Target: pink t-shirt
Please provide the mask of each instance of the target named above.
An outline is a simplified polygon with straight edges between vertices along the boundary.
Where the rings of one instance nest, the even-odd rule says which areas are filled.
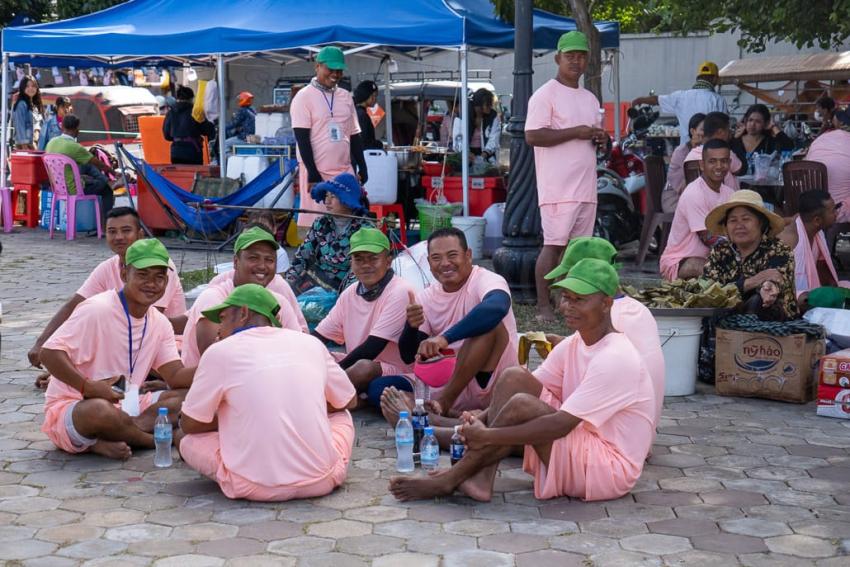
[[[415,290],[407,281],[395,275],[378,298],[372,302],[368,302],[357,294],[357,284],[350,285],[342,293],[326,318],[318,324],[316,331],[324,337],[344,346],[349,352],[363,343],[370,335],[385,339],[389,341],[385,348],[374,360],[385,363],[399,369],[399,373],[412,373],[412,367],[403,362],[399,353],[398,342],[406,321],[406,308],[409,303],[409,293]]]
[[[147,313],[147,327],[143,334],[145,318],[137,319],[131,316],[133,344],[133,373],[130,373],[127,318],[117,292],[111,290],[96,295],[78,305],[72,314],[44,344],[42,348],[64,351],[81,374],[89,380],[99,380],[122,374],[126,376],[129,383],[140,385],[145,381],[150,370],[159,368],[168,363],[180,360],[171,323],[166,316],[156,309],[149,309]],[[46,394],[46,406],[58,400],[81,399],[80,392],[57,379],[51,379]]]
[[[121,263],[119,255],[114,255],[101,263],[94,269],[76,293],[86,299],[109,290],[119,290],[124,287],[124,283],[121,279]],[[158,308],[163,309],[166,317],[176,317],[186,313],[186,302],[181,282],[174,263],[169,259],[168,281],[164,296],[153,305]]]
[[[304,317],[297,300],[290,286],[283,278],[280,274],[276,274],[270,283],[266,286],[268,290],[278,294],[289,304],[296,316],[303,332],[309,332],[308,325]],[[208,286],[213,286],[218,285],[229,280],[232,283],[235,270],[230,270],[217,275],[209,282]]]
[[[424,307],[425,323],[419,329],[430,336],[441,334],[463,319],[473,308],[480,304],[484,296],[491,291],[500,290],[510,294],[508,284],[502,276],[478,266],[473,266],[472,272],[464,286],[459,290],[451,293],[444,291],[441,284],[433,283],[416,295],[417,303]],[[508,334],[509,342],[492,376],[497,377],[506,368],[518,365],[518,343],[516,322],[512,308],[502,320]],[[448,346],[458,352],[465,340],[460,340]],[[496,381],[490,380],[491,385]]]
[[[678,266],[683,259],[691,257],[700,258],[707,258],[710,251],[700,238],[698,232],[706,230],[706,217],[711,210],[729,200],[734,193],[734,189],[722,184],[718,193],[713,190],[706,184],[702,176],[687,186],[680,197],[673,220],[667,245],[660,259],[660,270],[663,277],[668,280],[675,280],[678,275]]]
[[[193,383],[182,406],[182,412],[193,419],[209,424],[217,415],[222,461],[226,469],[252,482],[269,487],[310,485],[331,475],[340,457],[333,445],[326,403],[338,408],[348,404],[356,393],[345,372],[339,367],[319,340],[303,333],[270,327],[257,327],[240,332],[214,344],[206,351],[196,371]]]
[[[540,205],[568,202],[597,203],[596,149],[592,141],[576,139],[551,147],[534,147],[538,200]],[[594,126],[599,116],[599,102],[591,92],[583,88],[569,88],[553,78],[539,88],[529,99],[525,130],[550,129],[564,129],[579,126]]]
[[[627,296],[615,299],[611,312],[611,318],[614,328],[625,335],[633,345],[641,357],[649,373],[653,387],[655,404],[654,425],[658,424],[663,407],[665,383],[665,363],[657,323],[649,309],[637,300]]]
[[[730,152],[730,169],[723,183],[737,191],[740,188],[738,180],[734,172],[738,171],[742,168],[743,164],[734,152]],[[702,160],[702,144],[692,149],[687,155],[683,163]]]
[[[585,454],[588,483],[595,482],[591,470],[598,467],[604,468],[615,488],[588,489],[589,493],[625,493],[633,487],[639,477],[654,436],[655,398],[651,378],[636,349],[624,334],[610,333],[592,346],[586,345],[578,332],[558,344],[533,374],[554,397],[561,401],[560,409],[582,420],[581,428],[601,439],[603,443],[587,444]],[[547,474],[559,477],[569,471],[570,463],[554,463],[550,460]],[[568,486],[571,479],[559,479],[557,486]]]
[[[838,214],[838,222],[850,222],[850,133],[842,130],[832,130],[817,137],[812,143],[806,156],[807,160],[823,163],[827,168],[827,174],[828,190],[836,203],[844,203]]]
[[[350,156],[350,136],[361,133],[352,96],[348,91],[339,87],[335,88],[332,95],[311,84],[299,90],[293,99],[290,108],[292,128],[303,128],[310,129],[310,139],[315,164],[324,180],[330,179],[342,173],[348,172],[353,173]],[[324,210],[324,206],[315,202],[307,191],[308,173],[298,148],[297,155],[299,163],[299,183],[302,209]],[[298,226],[311,226],[317,215],[306,213],[299,213]],[[332,136],[337,136],[337,141],[332,140]]]
[[[187,313],[187,320],[184,330],[181,358],[185,367],[194,367],[198,365],[201,355],[197,342],[197,328],[198,322],[202,317],[202,312],[223,302],[234,289],[233,278],[221,280],[218,285],[210,286],[201,293],[195,301],[192,307]],[[269,290],[278,302],[281,308],[278,314],[278,319],[284,328],[303,332],[297,316],[288,303],[281,295]]]

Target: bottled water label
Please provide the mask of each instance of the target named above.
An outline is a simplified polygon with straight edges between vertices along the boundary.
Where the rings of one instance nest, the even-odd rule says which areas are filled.
[[[172,439],[172,429],[170,425],[167,424],[163,425],[156,425],[154,431],[154,436],[155,442],[166,442],[170,443]]]
[[[450,456],[452,461],[458,461],[464,456],[465,447],[463,444],[459,444],[453,443],[450,447]]]

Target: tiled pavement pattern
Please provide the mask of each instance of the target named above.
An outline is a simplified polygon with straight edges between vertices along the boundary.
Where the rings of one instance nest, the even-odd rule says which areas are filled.
[[[586,503],[564,499],[540,503],[532,498],[530,478],[521,472],[517,458],[501,468],[492,504],[475,504],[459,496],[435,502],[397,504],[387,492],[387,478],[394,473],[393,439],[381,419],[368,412],[357,413],[358,437],[347,483],[329,497],[283,504],[256,504],[225,499],[214,485],[177,462],[172,469],[154,470],[152,452],[139,452],[124,464],[90,456],[72,457],[56,451],[40,432],[42,394],[31,387],[35,373],[27,367],[24,354],[46,320],[107,251],[94,239],[49,242],[45,233],[1,235],[5,249],[0,257],[0,286],[4,311],[0,368],[0,557],[8,565],[46,566],[97,565],[217,566],[222,565],[346,566],[547,567],[636,565],[845,567],[850,565],[850,422],[815,417],[813,407],[725,398],[706,393],[681,399],[668,399],[652,457],[633,493],[614,502]],[[178,263],[193,269],[206,262],[203,253],[175,254]]]

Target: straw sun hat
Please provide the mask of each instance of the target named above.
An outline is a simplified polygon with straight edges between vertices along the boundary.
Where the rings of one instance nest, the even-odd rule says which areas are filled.
[[[725,221],[727,213],[732,209],[740,206],[744,206],[758,212],[769,220],[770,226],[767,236],[772,237],[777,235],[783,230],[785,225],[783,219],[778,215],[768,210],[765,206],[761,196],[757,192],[750,190],[739,190],[734,193],[730,200],[714,208],[706,217],[706,227],[712,234],[719,235],[726,235],[726,230]]]

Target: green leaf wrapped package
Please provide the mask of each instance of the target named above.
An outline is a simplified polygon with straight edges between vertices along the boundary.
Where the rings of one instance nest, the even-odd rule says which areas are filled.
[[[733,284],[722,285],[715,281],[704,278],[692,280],[677,280],[670,282],[665,282],[658,286],[646,288],[639,290],[635,287],[626,285],[622,286],[623,292],[651,308],[732,308],[740,303],[741,297],[737,287]]]

